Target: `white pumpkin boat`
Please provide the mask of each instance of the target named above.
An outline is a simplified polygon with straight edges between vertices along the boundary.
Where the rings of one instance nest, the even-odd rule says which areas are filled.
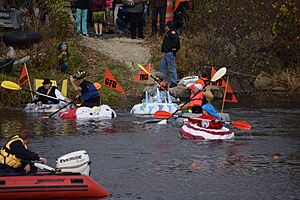
[[[92,108],[86,107],[73,108],[60,113],[60,118],[65,119],[108,119],[112,119],[117,117],[117,115],[115,111],[107,105],[103,105],[99,106],[96,106]]]

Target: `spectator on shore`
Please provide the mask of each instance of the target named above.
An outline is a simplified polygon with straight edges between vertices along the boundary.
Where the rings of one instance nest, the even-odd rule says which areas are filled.
[[[91,6],[90,6],[92,14],[94,26],[95,35],[94,36],[95,39],[103,39],[103,34],[102,36],[103,28],[103,24],[105,21],[105,5],[106,1],[104,0],[91,0]]]
[[[180,47],[180,41],[179,36],[175,29],[174,28],[174,23],[172,22],[168,22],[167,24],[167,28],[168,30],[166,34],[162,44],[161,51],[164,55],[161,61],[160,66],[160,72],[162,72],[164,76],[164,80],[167,84],[167,69],[169,70],[170,76],[170,82],[171,80],[170,88],[177,86],[177,80],[176,59],[176,53],[179,51]]]
[[[166,6],[167,5],[166,0],[150,0],[150,6],[152,14],[151,17],[151,26],[152,30],[151,35],[153,35],[157,34],[158,30],[157,29],[157,19],[159,15],[159,27],[160,27],[159,31],[159,35],[162,36],[163,36],[165,27]]]
[[[66,73],[67,73],[69,65],[69,53],[67,44],[64,42],[59,45],[59,51],[60,53],[58,57],[59,59],[59,67],[61,71],[61,72]]]
[[[83,35],[84,36],[88,36],[87,23],[87,19],[89,4],[89,0],[77,0],[74,2],[74,6],[76,9],[76,24],[77,32]]]
[[[129,30],[130,26],[129,24],[127,8],[123,5],[121,5],[118,10],[116,22],[119,30],[120,35],[121,34],[123,34],[127,31],[125,30]]]
[[[134,39],[136,39],[137,33],[136,29],[138,29],[138,38],[144,39],[143,30],[143,21],[144,5],[142,5],[148,1],[146,0],[124,0],[123,2],[124,4],[127,8],[130,25],[131,38]]]

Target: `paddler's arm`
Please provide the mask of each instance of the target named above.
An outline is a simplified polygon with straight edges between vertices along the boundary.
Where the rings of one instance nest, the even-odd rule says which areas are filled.
[[[83,89],[76,83],[75,84],[75,80],[71,74],[70,76],[70,80],[71,84],[73,87],[75,91],[79,92]]]

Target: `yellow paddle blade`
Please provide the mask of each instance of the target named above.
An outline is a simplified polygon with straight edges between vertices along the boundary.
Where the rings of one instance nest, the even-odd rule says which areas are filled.
[[[1,83],[1,87],[12,90],[21,90],[22,88],[17,84],[13,82],[9,81],[4,81]]]
[[[143,70],[143,71],[149,75],[151,75],[150,72],[149,72],[140,64],[137,65]]]

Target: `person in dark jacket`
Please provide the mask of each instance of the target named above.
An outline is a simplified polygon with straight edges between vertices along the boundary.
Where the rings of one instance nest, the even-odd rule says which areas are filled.
[[[74,2],[74,6],[76,9],[76,24],[77,32],[80,33],[85,36],[88,36],[87,23],[87,19],[89,4],[89,0],[77,0]]]
[[[35,103],[41,102],[43,104],[58,104],[60,99],[61,100],[64,101],[68,101],[61,93],[56,86],[52,86],[52,82],[48,79],[43,79],[45,80],[41,83],[44,84],[38,88],[37,91],[36,99],[32,102]],[[46,97],[49,96],[51,97]],[[39,94],[40,92],[40,96]],[[45,95],[47,96],[44,96]],[[52,97],[54,98],[51,98]]]
[[[157,32],[157,21],[158,15],[160,20],[159,23],[160,26],[159,33],[162,36],[164,34],[165,24],[166,8],[167,2],[166,0],[150,0],[150,6],[152,13],[151,18],[152,22],[151,23],[152,31],[151,35],[155,35]]]
[[[146,1],[148,0],[123,0],[124,5],[128,8],[127,9],[130,25],[131,38],[134,39],[136,39],[136,29],[138,29],[138,38],[144,39],[143,30],[143,21],[144,3],[148,2]]]
[[[72,85],[75,90],[76,91],[81,93],[76,96],[76,99],[80,97],[80,95],[83,99],[83,104],[82,102],[81,107],[85,107],[84,106],[92,108],[92,107],[96,106],[100,106],[100,94],[99,92],[94,85],[94,84],[86,80],[84,80],[84,77],[86,77],[86,75],[85,71],[79,70],[74,76],[70,76],[70,80]]]
[[[116,23],[118,27],[119,31],[120,34],[124,34],[126,31],[127,28],[129,31],[129,24],[127,8],[125,6],[121,5],[118,10],[117,16]]]
[[[0,151],[0,173],[5,175],[6,174],[16,173],[19,174],[29,173],[32,169],[32,161],[40,161],[45,164],[47,163],[47,159],[43,157],[40,156],[32,151],[31,152],[28,148],[29,139],[30,135],[28,131],[24,131],[18,135],[16,135],[9,139]]]
[[[164,55],[161,61],[160,66],[160,71],[164,76],[164,80],[167,84],[167,69],[169,70],[170,74],[170,82],[171,80],[170,88],[177,86],[177,81],[176,83],[177,78],[176,61],[176,53],[179,51],[180,47],[180,39],[178,34],[174,28],[174,23],[172,22],[168,22],[167,24],[167,28],[168,30],[164,38],[162,45],[161,52],[165,54]]]

